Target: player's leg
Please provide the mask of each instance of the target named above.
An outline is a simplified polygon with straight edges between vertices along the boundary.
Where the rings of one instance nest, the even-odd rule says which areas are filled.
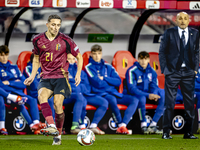
[[[97,125],[98,125],[98,124],[105,114],[107,110],[108,106],[108,102],[105,98],[98,96],[85,96],[86,100],[87,98],[87,103],[96,107],[97,107],[97,110],[95,111],[93,119],[91,125],[89,127],[95,134],[99,134],[101,135],[105,134],[105,132],[99,129]]]
[[[6,111],[5,106],[4,99],[1,95],[0,97],[0,135],[8,135],[8,133],[5,127],[5,121]]]
[[[83,96],[84,99],[83,104],[81,115],[81,118],[79,122],[79,127],[81,130],[86,129],[86,124],[85,126],[84,120],[86,115],[86,111],[87,101],[85,97]]]
[[[155,114],[154,115],[152,121],[149,126],[148,129],[149,133],[162,134],[162,131],[158,130],[157,125],[157,123],[162,115],[163,115],[164,111],[164,102],[165,98],[164,89],[160,89],[158,92],[158,94],[160,97],[160,99],[158,99],[158,103]]]
[[[117,105],[117,100],[115,96],[108,94],[104,96],[103,96],[108,102],[109,103],[109,107],[110,107],[113,113],[114,119],[117,124],[120,124],[122,121],[122,119],[120,111]]]
[[[52,97],[48,99],[48,102],[51,108],[52,112],[53,119],[55,120],[55,115],[54,102],[54,97],[52,95]]]
[[[116,132],[119,133],[123,134],[127,134],[129,133],[127,128],[126,127],[129,122],[131,117],[132,117],[136,110],[139,102],[139,99],[137,97],[129,95],[123,95],[123,97],[122,98],[118,98],[117,100],[118,104],[123,104],[127,106],[128,106],[124,113],[124,116],[122,120],[122,123],[119,124],[119,127]]]
[[[64,99],[63,105],[67,104],[74,103],[73,112],[73,118],[72,122],[71,131],[69,131],[73,134],[77,134],[80,130],[79,125],[79,120],[81,117],[82,110],[83,106],[83,103],[84,99],[81,93],[72,93],[70,97],[71,98]]]
[[[58,136],[57,134],[54,138],[53,144],[51,145],[61,145],[61,137],[63,125],[64,124],[65,114],[63,110],[63,106],[64,96],[61,94],[55,94],[54,96],[54,100],[55,116],[55,121],[58,132]]]
[[[54,137],[54,140],[52,145],[61,145],[61,135],[64,122],[65,116],[63,109],[63,104],[64,98],[66,98],[70,96],[71,92],[71,87],[69,83],[67,78],[60,78],[58,79],[53,79],[52,78],[51,83],[54,87],[54,102],[55,114],[55,118],[56,126],[59,132],[58,136]],[[79,117],[80,119],[80,116]]]
[[[199,91],[194,93],[196,93],[196,96],[197,102],[196,106],[198,117],[198,128],[197,133],[200,134],[200,92]]]
[[[54,120],[52,114],[51,108],[48,102],[48,98],[53,94],[53,91],[44,87],[43,87],[39,89],[38,93],[38,97],[41,107],[42,113],[44,117],[48,124],[48,127],[45,129],[41,129],[41,133],[45,135],[57,135],[58,133],[58,131],[54,122]]]
[[[27,95],[28,100],[27,101],[26,103],[29,104],[30,108],[30,114],[32,118],[33,122],[32,124],[34,125],[31,127],[32,132],[33,130],[34,132],[34,134],[39,134],[41,129],[45,128],[46,126],[46,124],[44,123],[42,123],[38,120],[40,120],[39,113],[38,105],[37,104],[37,99],[30,97],[32,96]]]
[[[18,105],[17,108],[20,109],[20,115],[23,116],[23,117],[26,121],[30,128],[30,130],[33,125],[32,119],[31,118],[27,110],[24,105],[23,103],[22,105]]]
[[[22,97],[18,95],[12,94],[8,92],[7,92],[2,88],[0,86],[0,95],[7,99],[12,101],[16,103],[18,103],[19,102],[20,104],[20,100],[22,104],[23,103],[27,100],[26,96],[24,97]]]
[[[145,119],[146,111],[146,106],[145,108],[146,102],[146,97],[144,96],[137,96],[137,97],[139,100],[138,108],[140,120],[141,122],[141,130],[143,134],[148,134],[147,126],[146,117]]]

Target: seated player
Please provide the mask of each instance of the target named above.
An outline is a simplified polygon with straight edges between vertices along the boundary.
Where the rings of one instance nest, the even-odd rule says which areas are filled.
[[[5,119],[6,113],[5,115],[6,110],[4,101],[4,97],[7,100],[9,100],[15,103],[18,103],[19,105],[25,102],[27,99],[26,97],[22,97],[18,95],[13,94],[9,94],[11,93],[5,91],[5,90],[1,88],[4,85],[1,85],[3,83],[0,83],[1,86],[0,89],[0,135],[8,135],[7,129],[5,127]]]
[[[78,89],[82,91],[80,91],[84,96],[85,103],[83,103],[83,108],[81,118],[80,129],[85,128],[84,120],[85,116],[85,110],[86,104],[89,104],[94,106],[98,108],[97,109],[94,114],[94,117],[90,126],[89,125],[89,129],[93,131],[95,134],[99,134],[100,135],[105,134],[105,132],[99,129],[97,126],[99,122],[103,117],[107,110],[108,106],[108,101],[104,98],[100,96],[90,93],[91,91],[91,87],[88,80],[87,74],[83,71],[81,73],[81,81],[80,88],[82,89]],[[70,54],[68,54],[68,60],[70,64],[69,67],[68,72],[69,70],[69,78],[70,84],[72,88],[72,92],[73,92],[74,82],[74,75],[75,75],[77,70],[77,66],[75,62],[76,61],[74,56]],[[77,122],[76,124],[78,125]]]
[[[68,74],[68,78],[71,88],[72,92],[70,97],[65,99],[64,100],[63,104],[66,105],[64,104],[74,103],[73,112],[73,117],[72,126],[70,131],[72,134],[76,134],[80,131],[79,124],[79,120],[81,117],[82,110],[83,111],[85,111],[85,107],[86,107],[84,98],[81,92],[80,83],[77,87],[75,84],[75,77],[77,70],[77,65],[75,63],[75,58],[72,54],[68,54],[67,57],[67,59],[69,63]]]
[[[35,78],[32,83],[28,86],[27,87],[27,94],[32,97],[38,100],[38,93],[37,88],[39,84],[40,78],[41,68],[39,68],[35,77]],[[30,77],[31,75],[32,70],[32,66],[34,54],[32,53],[30,57],[30,61],[28,62],[26,67],[25,68],[23,72],[23,74],[25,77],[26,78]],[[52,113],[54,119],[55,117],[55,112],[54,108],[53,97],[51,97],[48,101],[50,106],[52,110]],[[41,124],[37,124],[39,125],[39,129],[36,132],[40,133],[40,129],[42,129],[47,126],[46,125],[45,123],[39,123]]]
[[[196,76],[195,83],[195,95],[194,96],[197,101],[196,108],[198,116],[198,128],[197,133],[200,134],[200,69],[199,67],[198,72]]]
[[[7,46],[6,45],[2,45],[1,47],[0,45],[0,68],[1,72],[0,77],[0,83],[2,88],[7,92],[18,95],[23,97],[27,97],[28,98],[26,102],[26,104],[29,104],[30,108],[30,113],[32,117],[32,120],[30,117],[27,110],[26,110],[24,105],[20,105],[19,107],[21,112],[23,116],[26,120],[29,125],[31,130],[38,130],[38,124],[40,124],[39,119],[39,111],[37,105],[37,100],[29,96],[24,94],[23,91],[26,87],[23,83],[24,79],[25,79],[16,65],[11,65],[9,61],[8,60],[9,54],[9,50]],[[5,101],[7,97],[3,96],[3,98]]]
[[[157,76],[156,72],[152,69],[149,63],[150,59],[149,60],[149,55],[147,52],[143,51],[138,54],[138,62],[136,62],[127,70],[126,75],[126,80],[125,80],[123,93],[132,95],[138,98],[139,100],[140,115],[141,125],[142,132],[145,134],[152,133],[162,134],[162,132],[157,129],[157,123],[160,118],[163,114],[164,110],[164,90],[161,90],[157,85]],[[145,117],[146,110],[145,106],[146,102],[146,99],[151,101],[155,101],[159,102],[157,107],[156,112],[153,117],[152,121],[147,130],[147,123]]]
[[[89,78],[89,81],[91,85],[92,93],[96,93],[95,94],[104,98],[108,101],[110,107],[114,115],[115,122],[118,124],[118,128],[116,132],[122,134],[128,134],[129,132],[127,128],[126,127],[135,110],[138,107],[135,107],[138,100],[132,96],[130,95],[124,95],[118,92],[117,89],[121,83],[121,79],[116,71],[110,64],[106,63],[105,62],[102,58],[102,47],[99,45],[93,45],[91,49],[91,56],[89,59],[89,63],[90,64],[86,65],[85,69]],[[123,120],[122,118],[118,107],[117,104],[123,104],[128,106],[124,114]]]

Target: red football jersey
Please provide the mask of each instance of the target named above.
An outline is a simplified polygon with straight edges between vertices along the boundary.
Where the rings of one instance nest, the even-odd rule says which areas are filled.
[[[68,36],[64,34],[59,32],[55,39],[52,41],[49,40],[45,34],[46,33],[42,33],[35,36],[33,40],[34,49],[32,50],[35,55],[39,55],[40,65],[41,63],[41,67],[42,73],[41,71],[41,76],[43,79],[56,78],[63,78],[68,70],[69,62],[68,64],[67,58],[67,54],[70,53],[74,56],[76,57],[77,56],[79,52],[79,48],[78,47],[72,39]]]

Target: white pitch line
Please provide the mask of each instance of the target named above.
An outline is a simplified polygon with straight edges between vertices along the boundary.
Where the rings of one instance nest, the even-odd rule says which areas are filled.
[[[114,139],[120,139],[124,140],[129,139],[151,139],[149,140],[156,139],[161,139],[159,138],[111,138]]]

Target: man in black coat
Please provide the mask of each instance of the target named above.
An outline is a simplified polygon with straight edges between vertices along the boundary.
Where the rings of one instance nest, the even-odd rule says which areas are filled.
[[[173,138],[169,135],[170,131],[175,102],[177,93],[178,85],[180,85],[182,94],[183,94],[183,98],[185,109],[185,133],[183,138],[190,139],[196,139],[192,132],[193,128],[193,124],[195,116],[194,105],[194,95],[195,77],[197,73],[199,66],[199,32],[195,29],[188,27],[189,21],[189,16],[186,12],[181,12],[177,14],[176,20],[177,26],[166,30],[163,36],[162,43],[161,41],[159,52],[159,59],[161,68],[161,72],[165,75],[165,109],[163,117],[163,134],[162,139],[171,139]]]

